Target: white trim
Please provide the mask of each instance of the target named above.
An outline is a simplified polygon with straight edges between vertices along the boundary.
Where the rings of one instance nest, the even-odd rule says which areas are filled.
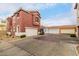
[[[19,25],[17,25],[16,30],[16,32],[19,32]]]
[[[11,35],[11,32],[7,32],[8,35]]]
[[[15,36],[27,35],[26,34],[26,32],[15,32]]]

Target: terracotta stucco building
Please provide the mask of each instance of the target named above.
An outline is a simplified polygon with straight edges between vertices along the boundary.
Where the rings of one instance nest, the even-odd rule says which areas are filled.
[[[37,32],[40,28],[40,17],[41,19],[40,14],[38,11],[26,11],[21,8],[22,9],[20,9],[16,12],[10,17],[7,18],[7,32],[11,34],[11,35],[15,35],[17,32],[20,33],[26,33],[24,32],[28,29],[25,28],[32,28],[30,29],[35,28],[37,29]]]

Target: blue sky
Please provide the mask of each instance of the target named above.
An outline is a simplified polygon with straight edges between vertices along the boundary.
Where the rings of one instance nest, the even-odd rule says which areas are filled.
[[[0,4],[0,11],[1,9],[0,13],[0,17],[1,19],[5,19],[9,16],[10,16],[20,8],[22,8],[26,10],[38,10],[40,12],[41,18],[41,24],[45,26],[53,26],[66,25],[74,25],[76,23],[75,16],[73,13],[73,6],[72,5],[74,4],[66,3],[55,3],[49,4],[51,3],[47,4],[49,3],[38,3],[40,4],[32,3],[30,4],[29,2],[28,4],[22,3],[24,4],[18,3],[13,4],[15,3],[6,3],[2,4],[4,3]]]

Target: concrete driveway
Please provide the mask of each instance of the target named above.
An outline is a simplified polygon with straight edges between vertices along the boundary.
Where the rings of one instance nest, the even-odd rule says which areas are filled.
[[[11,48],[5,49],[2,53],[0,50],[0,55],[26,55],[27,57],[27,55],[42,56],[76,56],[77,55],[75,47],[76,47],[76,46],[79,42],[79,40],[75,39],[77,38],[72,38],[66,35],[60,35],[50,34],[46,34],[48,35],[34,37],[30,37],[25,39],[16,41],[11,41],[7,43],[13,46],[9,47]],[[14,50],[16,53],[13,53]]]
[[[25,56],[25,55],[29,56],[30,54],[24,50],[22,50],[22,49],[15,46],[14,45],[4,41],[0,41],[0,56]]]

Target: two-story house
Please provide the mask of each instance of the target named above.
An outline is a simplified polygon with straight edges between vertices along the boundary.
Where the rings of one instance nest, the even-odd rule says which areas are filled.
[[[7,18],[7,31],[9,34],[19,36],[25,34],[28,36],[37,35],[38,33],[39,28],[40,30],[40,17],[41,19],[39,12],[37,11],[26,11],[22,9],[20,9],[16,12],[12,15],[12,16]]]

